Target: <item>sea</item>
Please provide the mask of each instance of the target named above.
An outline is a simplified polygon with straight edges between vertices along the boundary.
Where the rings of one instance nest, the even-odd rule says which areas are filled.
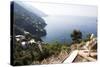
[[[93,33],[95,37],[96,35],[97,37],[97,17],[93,17],[83,16],[47,16],[42,18],[46,21],[44,22],[48,25],[45,27],[45,29],[47,33],[47,35],[43,37],[42,38],[43,41],[47,43],[58,42],[62,43],[66,42],[71,43],[72,42],[71,35],[71,34],[73,31],[73,30],[77,29],[75,30],[80,30],[82,33],[82,37],[83,39],[87,37],[86,36],[90,33]]]

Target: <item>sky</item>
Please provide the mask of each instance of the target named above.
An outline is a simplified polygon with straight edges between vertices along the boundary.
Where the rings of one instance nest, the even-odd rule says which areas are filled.
[[[86,16],[93,17],[97,17],[97,12],[98,14],[97,10],[97,7],[96,6],[92,6],[88,5],[90,6],[82,5],[78,5],[68,4],[56,3],[52,3],[42,2],[44,3],[39,2],[25,1],[21,1],[25,4],[27,5],[25,6],[32,7],[30,8],[34,7],[38,9],[48,15],[67,15],[80,16]]]

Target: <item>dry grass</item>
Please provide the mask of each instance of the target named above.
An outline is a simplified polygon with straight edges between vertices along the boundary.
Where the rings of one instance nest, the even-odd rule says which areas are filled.
[[[41,63],[42,64],[57,64],[62,63],[63,60],[67,57],[68,57],[68,53],[65,51],[61,51],[63,52],[59,52],[61,53],[57,56],[52,55],[52,56],[48,58],[43,60]]]

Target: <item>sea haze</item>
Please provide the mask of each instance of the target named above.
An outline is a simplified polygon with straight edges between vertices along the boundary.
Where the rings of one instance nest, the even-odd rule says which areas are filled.
[[[57,41],[62,43],[65,42],[71,42],[71,38],[70,35],[74,29],[78,29],[82,32],[83,36],[84,39],[88,33],[93,33],[96,37],[97,35],[97,17],[93,17],[81,16],[46,16],[48,17],[43,17],[43,18],[45,21],[47,25],[45,28],[47,33],[48,34],[44,37],[42,37],[43,41],[50,43],[53,42]]]
[[[57,41],[62,43],[65,42],[70,42],[71,44],[71,40],[72,41],[70,36],[74,29],[78,29],[82,32],[83,36],[82,38],[85,38],[88,33],[93,33],[96,37],[97,35],[97,7],[95,6],[87,6],[79,5],[81,6],[77,5],[76,6],[74,5],[70,5],[56,4],[40,3],[24,2],[17,2],[26,9],[30,11],[32,13],[34,12],[37,16],[42,17],[47,25],[46,25],[45,29],[47,34],[45,35],[47,36],[42,37],[43,41],[50,43],[53,42]],[[34,19],[33,16],[32,19]]]

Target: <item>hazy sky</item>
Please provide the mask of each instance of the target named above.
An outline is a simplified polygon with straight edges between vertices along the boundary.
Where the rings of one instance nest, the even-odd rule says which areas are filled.
[[[97,7],[95,6],[88,6],[84,5],[86,6],[82,5],[74,5],[70,4],[72,5],[68,4],[60,4],[54,3],[56,4],[52,3],[46,3],[32,2],[33,1],[29,2],[28,1],[26,2],[22,2],[28,5],[26,6],[33,7],[34,7],[40,10],[46,14],[49,15],[67,15],[80,16],[90,16],[94,17],[97,16]]]

